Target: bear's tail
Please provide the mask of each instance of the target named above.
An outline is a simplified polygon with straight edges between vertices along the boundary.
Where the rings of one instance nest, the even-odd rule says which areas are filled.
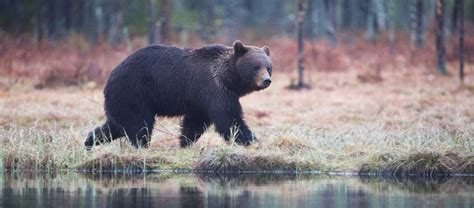
[[[122,134],[119,130],[119,129],[114,126],[109,124],[110,123],[105,123],[103,126],[95,128],[93,131],[89,132],[84,144],[87,150],[91,150],[93,146],[102,144],[110,142],[113,140],[122,136]]]

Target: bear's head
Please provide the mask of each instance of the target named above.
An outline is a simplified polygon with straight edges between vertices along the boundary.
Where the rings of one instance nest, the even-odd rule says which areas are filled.
[[[270,57],[270,52],[269,47],[265,46],[261,48],[253,46],[244,45],[241,41],[238,40],[233,43],[233,50],[232,55],[233,59],[232,63],[233,65],[232,69],[233,83],[236,87],[240,94],[244,95],[253,91],[257,91],[262,90],[270,86],[271,82],[272,68],[272,63]]]

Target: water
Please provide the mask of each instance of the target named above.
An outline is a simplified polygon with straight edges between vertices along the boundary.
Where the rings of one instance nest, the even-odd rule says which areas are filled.
[[[171,207],[313,207],[474,207],[474,178],[404,179],[390,179],[311,175],[280,175],[258,174],[223,175],[189,174],[179,174],[167,173],[140,175],[119,174],[97,175],[86,175],[78,173],[70,173],[58,175],[46,175],[10,173],[4,173],[0,178],[1,189],[0,196],[0,207]]]

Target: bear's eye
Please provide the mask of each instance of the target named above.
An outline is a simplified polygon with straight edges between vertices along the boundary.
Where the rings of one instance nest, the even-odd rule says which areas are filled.
[[[260,68],[260,66],[256,66],[255,65],[254,70],[259,70]]]

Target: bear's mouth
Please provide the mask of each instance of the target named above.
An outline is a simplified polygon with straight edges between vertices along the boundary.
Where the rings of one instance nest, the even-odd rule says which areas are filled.
[[[262,90],[268,88],[272,82],[271,77],[268,71],[268,68],[257,67],[259,68],[256,80],[256,85],[257,85],[259,89],[257,90]]]
[[[258,85],[257,90],[258,91],[264,90],[265,89],[269,87],[271,85],[267,84],[269,85]]]

